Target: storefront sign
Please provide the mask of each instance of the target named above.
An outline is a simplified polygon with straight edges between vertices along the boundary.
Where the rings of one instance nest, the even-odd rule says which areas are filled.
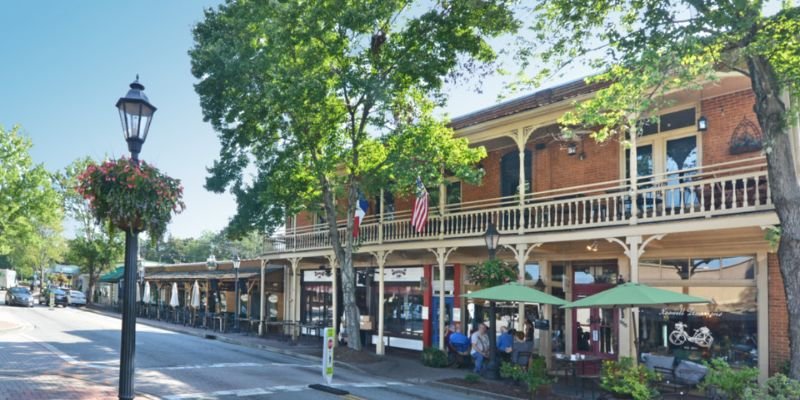
[[[331,384],[334,371],[334,353],[335,333],[335,329],[332,327],[328,327],[324,329],[322,365],[322,374],[328,385]]]
[[[428,320],[429,318],[429,307],[425,306],[423,306],[422,309],[422,319],[424,320]]]
[[[269,302],[274,304],[278,302],[278,296],[274,294],[271,294],[268,298],[268,300]]]
[[[459,308],[453,308],[452,313],[453,311],[453,321],[456,322],[461,322],[461,309]]]
[[[697,311],[691,307],[680,306],[682,307],[675,309],[667,309],[665,308],[661,310],[660,315],[668,317],[682,317],[686,316],[697,317],[722,317],[723,313],[722,312],[704,311]]]

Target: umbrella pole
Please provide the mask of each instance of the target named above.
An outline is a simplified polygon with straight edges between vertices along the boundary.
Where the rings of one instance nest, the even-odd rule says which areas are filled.
[[[634,338],[633,343],[633,347],[634,363],[638,363],[639,358],[638,349],[638,331],[636,323],[636,317],[634,311],[633,313],[633,308],[630,308],[632,328],[633,328],[633,336]]]

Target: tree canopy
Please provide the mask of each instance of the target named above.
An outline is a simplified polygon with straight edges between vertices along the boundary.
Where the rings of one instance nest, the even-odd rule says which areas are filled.
[[[41,164],[35,164],[29,154],[32,144],[30,140],[20,134],[20,127],[14,126],[9,131],[0,126],[0,254],[9,253],[15,247],[25,246],[29,239],[33,239],[38,224],[47,224],[58,220],[61,214],[58,195],[53,188],[50,175]]]
[[[719,71],[739,73],[749,78],[755,97],[754,108],[763,136],[772,199],[781,224],[778,252],[788,303],[792,366],[791,376],[800,378],[800,193],[794,160],[798,155],[789,136],[791,124],[796,123],[800,102],[800,8],[785,0],[780,8],[767,12],[770,3],[762,1],[644,0],[548,0],[534,2],[530,18],[533,37],[520,53],[525,65],[542,62],[546,66],[528,84],[564,72],[577,63],[587,64],[601,72],[587,80],[591,82],[605,82],[607,86],[563,116],[561,121],[564,126],[587,126],[596,129],[592,137],[601,141],[612,137],[635,138],[640,132],[643,114],[655,115],[667,103],[665,94],[673,90],[699,87],[705,82],[715,79]]]
[[[270,231],[284,223],[286,217],[308,208],[325,209],[335,258],[342,265],[344,306],[349,331],[358,331],[358,310],[355,306],[355,277],[352,265],[354,208],[360,195],[383,189],[410,191],[418,175],[429,185],[441,182],[445,172],[473,182],[481,176],[473,167],[486,154],[483,148],[470,148],[465,140],[455,139],[446,122],[432,116],[432,105],[443,102],[442,83],[466,73],[480,73],[491,66],[497,55],[486,40],[518,28],[509,1],[493,0],[442,2],[323,0],[311,2],[228,1],[216,9],[206,11],[204,20],[194,28],[195,47],[189,53],[204,116],[219,133],[222,145],[219,158],[210,169],[206,187],[218,193],[229,188],[237,197],[238,209],[228,228],[234,234],[254,229]],[[342,204],[348,233],[341,237],[337,228],[338,204]],[[361,349],[357,334],[350,337],[349,347]]]

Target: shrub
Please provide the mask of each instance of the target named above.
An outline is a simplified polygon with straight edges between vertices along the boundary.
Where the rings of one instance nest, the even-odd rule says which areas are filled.
[[[544,359],[540,357],[536,357],[532,361],[530,366],[527,371],[520,365],[504,362],[501,364],[500,373],[501,377],[509,379],[526,384],[528,390],[532,393],[542,386],[553,383],[554,379],[547,375],[547,367]]]
[[[785,375],[779,373],[769,378],[766,382],[764,386],[754,388],[749,386],[744,390],[743,399],[746,400],[791,400],[800,399],[800,381],[795,380],[790,378]]]
[[[468,373],[465,377],[464,379],[469,383],[476,383],[480,381],[480,376],[476,374],[472,373]]]
[[[717,397],[729,400],[742,400],[746,389],[758,389],[758,384],[757,380],[759,373],[757,368],[748,367],[733,369],[727,362],[719,358],[717,358],[706,364],[709,370],[699,388]]]
[[[424,365],[431,367],[438,368],[442,368],[447,366],[448,364],[447,356],[445,352],[436,348],[430,347],[423,350],[422,355],[422,361]]]
[[[648,400],[657,397],[659,392],[652,385],[660,379],[659,375],[642,365],[635,365],[632,358],[628,357],[623,357],[616,361],[604,361],[602,367],[601,382],[600,386],[605,390],[615,395],[624,396],[630,396],[637,400]]]

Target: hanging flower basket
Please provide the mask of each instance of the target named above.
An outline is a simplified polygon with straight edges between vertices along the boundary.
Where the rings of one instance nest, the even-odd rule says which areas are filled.
[[[109,222],[120,229],[134,233],[145,231],[154,239],[162,237],[173,214],[181,213],[186,206],[182,200],[183,188],[178,179],[174,179],[164,174],[154,167],[144,162],[137,166],[130,159],[124,158],[106,161],[100,165],[92,164],[78,177],[78,193],[88,200],[93,214],[100,222]]]

